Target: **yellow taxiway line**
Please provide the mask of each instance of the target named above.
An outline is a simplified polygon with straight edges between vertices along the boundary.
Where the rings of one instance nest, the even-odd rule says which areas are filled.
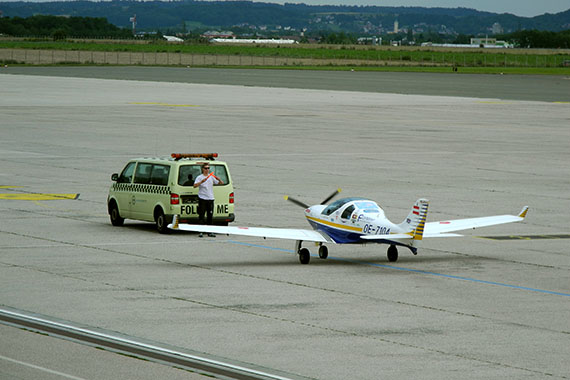
[[[79,194],[76,193],[72,194],[63,194],[31,193],[32,194],[22,193],[24,194],[18,193],[10,194],[2,193],[0,196],[0,200],[18,200],[35,201],[58,200],[68,199],[74,200],[78,198]]]

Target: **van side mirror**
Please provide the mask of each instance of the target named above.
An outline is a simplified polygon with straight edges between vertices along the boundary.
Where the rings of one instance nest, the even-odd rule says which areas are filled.
[[[118,173],[113,173],[111,177],[112,181],[116,182],[117,181],[119,177]]]

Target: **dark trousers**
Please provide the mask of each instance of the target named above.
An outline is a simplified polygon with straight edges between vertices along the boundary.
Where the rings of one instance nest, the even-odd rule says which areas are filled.
[[[212,225],[212,221],[214,208],[214,200],[207,200],[199,198],[198,199],[198,212],[199,220],[200,224],[205,224]],[[205,215],[206,217],[207,220],[205,220]]]

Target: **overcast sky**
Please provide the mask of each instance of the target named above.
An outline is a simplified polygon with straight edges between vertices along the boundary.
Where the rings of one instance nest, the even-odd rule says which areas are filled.
[[[547,13],[558,13],[570,9],[570,0],[479,0],[475,1],[471,0],[252,0],[273,3],[304,3],[310,5],[365,5],[388,6],[407,6],[438,7],[453,8],[462,7],[497,13],[511,13],[518,16],[531,17]],[[18,1],[22,0],[0,0],[0,2]],[[30,0],[33,1],[55,1],[53,0]]]

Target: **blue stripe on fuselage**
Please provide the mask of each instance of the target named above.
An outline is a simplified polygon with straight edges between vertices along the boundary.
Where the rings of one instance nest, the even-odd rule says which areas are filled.
[[[362,243],[363,242],[360,238],[361,234],[350,231],[332,227],[322,224],[321,224],[309,219],[308,221],[315,230],[322,232],[329,236],[335,243],[340,244]]]
[[[364,236],[366,234],[361,234],[333,227],[318,223],[308,218],[309,222],[314,229],[328,235],[336,244],[357,244],[370,243],[394,245],[410,248],[415,255],[417,249],[407,244],[389,239],[384,239],[364,240],[359,237]]]

